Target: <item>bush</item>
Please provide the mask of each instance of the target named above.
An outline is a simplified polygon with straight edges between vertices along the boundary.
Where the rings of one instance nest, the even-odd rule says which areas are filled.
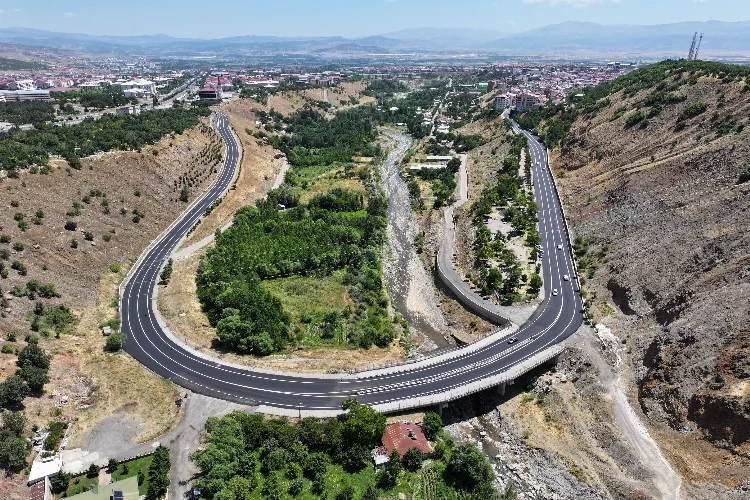
[[[49,476],[51,488],[53,493],[61,493],[65,491],[68,487],[69,483],[73,476],[61,470]]]
[[[93,463],[92,463],[87,470],[86,475],[89,478],[96,478],[98,475],[100,470],[98,466]]]
[[[452,450],[450,458],[446,466],[444,474],[445,482],[468,492],[475,492],[490,484],[494,478],[494,472],[486,457],[472,444],[466,443],[459,445]]]
[[[78,243],[76,239],[72,239],[74,240],[71,240],[70,247],[74,249],[78,247]]]
[[[105,350],[108,352],[115,353],[121,351],[123,347],[125,340],[125,334],[119,331],[115,331],[108,336],[105,343]]]
[[[77,223],[76,223],[72,221],[66,221],[65,226],[64,224],[64,229],[70,231],[75,231],[77,228]]]
[[[119,263],[114,263],[110,264],[109,268],[112,273],[119,273],[121,269],[121,267]]]
[[[405,470],[412,472],[416,472],[421,468],[424,458],[424,454],[419,448],[413,447],[407,450],[404,454],[402,460],[402,464]]]
[[[16,251],[16,252],[20,252],[24,251],[25,247],[25,244],[21,242],[16,242],[12,244],[12,249]]]
[[[736,183],[737,184],[741,184],[750,181],[750,167],[740,174]]]

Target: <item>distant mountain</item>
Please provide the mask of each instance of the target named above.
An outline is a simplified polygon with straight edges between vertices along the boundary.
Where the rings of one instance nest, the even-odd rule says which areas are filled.
[[[406,29],[382,34],[381,36],[387,38],[405,41],[418,41],[430,42],[434,45],[443,48],[451,48],[474,47],[496,40],[507,35],[501,32],[492,30],[482,30],[466,28],[442,28],[422,27],[420,28]]]
[[[0,43],[6,43],[90,52],[110,53],[166,55],[215,54],[288,53],[307,54],[330,52],[437,52],[452,49],[471,49],[479,52],[514,54],[565,52],[588,52],[662,54],[687,53],[694,31],[705,33],[700,53],[723,52],[731,53],[750,52],[750,21],[730,22],[709,21],[705,22],[689,22],[659,25],[607,25],[579,22],[565,22],[514,34],[505,34],[495,31],[458,28],[416,28],[360,38],[347,38],[339,36],[319,37],[236,36],[217,39],[176,38],[166,35],[116,36],[61,33],[25,28],[0,28]]]
[[[703,22],[688,22],[658,25],[606,25],[591,23],[569,21],[503,37],[483,45],[483,48],[514,52],[563,51],[579,50],[584,51],[661,53],[684,52],[686,56],[693,36],[696,31],[705,34],[700,51],[750,52],[750,21],[728,22],[711,21]]]

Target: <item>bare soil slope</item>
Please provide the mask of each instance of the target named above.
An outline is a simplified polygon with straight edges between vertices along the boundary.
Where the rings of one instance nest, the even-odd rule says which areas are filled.
[[[0,287],[4,293],[16,286],[23,288],[30,279],[54,284],[61,297],[49,299],[12,297],[0,316],[0,344],[22,348],[25,335],[29,333],[31,313],[37,299],[49,307],[60,303],[69,307],[77,319],[69,333],[42,339],[43,349],[54,355],[44,397],[25,399],[25,411],[30,423],[44,427],[54,418],[71,422],[69,448],[79,446],[84,433],[98,421],[114,414],[137,422],[139,440],[148,440],[166,431],[180,414],[174,402],[179,392],[171,384],[147,372],[135,361],[123,354],[108,354],[103,351],[104,341],[99,324],[116,317],[117,287],[129,266],[148,244],[186,208],[187,203],[179,201],[179,190],[175,187],[186,174],[194,179],[190,201],[213,180],[212,168],[199,156],[211,143],[218,144],[218,136],[204,124],[179,136],[169,137],[141,152],[117,152],[84,159],[81,171],[69,170],[64,161],[55,161],[51,173],[46,175],[23,172],[19,179],[4,179],[1,184],[0,234],[10,236],[11,244],[0,244],[0,249],[9,249],[11,254],[6,266],[16,259],[26,267],[26,276],[12,269],[6,279],[0,280]],[[1,380],[15,371],[15,354],[1,354]],[[20,230],[17,213],[23,214],[29,228]],[[44,212],[41,224],[31,223],[38,209]],[[7,342],[7,332],[17,332],[17,342]],[[77,223],[76,230],[65,230],[67,220]],[[74,202],[80,204],[80,215],[72,215]],[[16,242],[24,243],[23,251],[11,250]],[[138,222],[133,222],[135,208],[143,215]],[[91,242],[83,232],[90,233]],[[70,246],[75,238],[77,247]]]
[[[684,101],[665,105],[661,113],[633,125],[636,104],[655,91],[650,88],[628,98],[618,91],[596,115],[577,119],[561,152],[553,152],[552,161],[574,235],[590,238],[589,252],[578,260],[589,262],[586,285],[595,320],[609,324],[632,352],[640,404],[668,458],[690,479],[735,485],[747,475],[750,452],[750,278],[750,183],[736,184],[741,172],[750,167],[750,131],[747,127],[750,104],[750,94],[744,81],[725,82],[714,76],[702,76],[691,85],[682,74],[665,80]],[[707,453],[700,437],[733,452],[709,463],[692,459]],[[676,124],[683,117],[684,129]]]

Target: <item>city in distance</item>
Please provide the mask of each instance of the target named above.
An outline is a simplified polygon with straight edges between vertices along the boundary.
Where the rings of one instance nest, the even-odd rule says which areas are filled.
[[[135,3],[127,10],[106,4],[5,4],[0,12],[0,193],[0,352],[0,498],[403,499],[629,498],[746,499],[750,439],[748,250],[750,246],[750,67],[747,63],[750,9],[745,2],[517,0],[504,2],[388,1],[359,5],[337,0],[264,4],[229,2],[214,9],[190,0],[171,6]]]

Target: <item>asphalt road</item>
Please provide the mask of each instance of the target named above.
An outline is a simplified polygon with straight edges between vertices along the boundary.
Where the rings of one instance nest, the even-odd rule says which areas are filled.
[[[441,394],[449,390],[463,388],[504,372],[563,340],[576,331],[582,321],[581,302],[561,210],[547,165],[546,149],[528,134],[539,213],[539,228],[543,250],[543,274],[546,298],[535,315],[516,332],[517,342],[498,341],[480,348],[470,348],[432,358],[427,362],[404,367],[401,373],[362,373],[356,376],[315,376],[300,374],[272,374],[222,364],[199,355],[174,342],[158,324],[152,299],[161,267],[183,235],[191,228],[210,204],[223,193],[231,181],[240,156],[239,147],[231,133],[226,117],[219,115],[217,127],[228,148],[224,166],[215,185],[143,254],[123,288],[121,307],[122,329],[127,335],[125,348],[128,353],[155,373],[193,391],[219,398],[284,410],[337,410],[345,398],[355,397],[362,403],[373,405],[412,401],[416,398]],[[558,289],[558,295],[553,295],[552,289]],[[562,280],[568,274],[570,281]]]

